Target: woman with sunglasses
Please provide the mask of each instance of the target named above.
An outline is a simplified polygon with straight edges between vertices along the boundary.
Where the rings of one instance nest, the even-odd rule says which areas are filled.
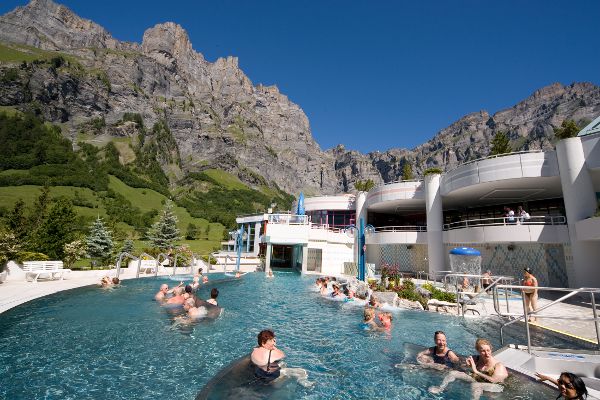
[[[546,381],[546,380],[558,386],[560,393],[557,399],[562,397],[569,400],[574,399],[583,399],[587,398],[588,394],[585,384],[581,378],[574,374],[569,372],[562,372],[558,380],[548,376],[538,373],[534,374],[539,378],[540,382]]]

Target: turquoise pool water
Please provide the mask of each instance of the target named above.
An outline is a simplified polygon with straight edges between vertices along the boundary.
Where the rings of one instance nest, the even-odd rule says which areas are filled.
[[[365,331],[360,328],[362,309],[324,299],[311,289],[314,279],[293,274],[276,274],[275,279],[266,279],[263,274],[249,274],[238,280],[211,274],[211,282],[200,289],[199,296],[206,299],[212,286],[220,288],[219,303],[224,309],[222,316],[214,322],[202,322],[189,327],[174,326],[172,314],[151,299],[165,278],[148,278],[124,282],[121,288],[110,290],[88,287],[64,292],[24,304],[0,315],[0,399],[145,399],[152,398],[193,399],[210,379],[233,360],[249,353],[256,342],[256,334],[265,327],[274,329],[278,339],[278,345],[287,355],[287,366],[307,369],[313,387],[296,386],[282,397],[297,399],[364,399],[369,398],[418,399],[469,399],[469,385],[461,382],[455,383],[442,395],[429,394],[427,387],[441,383],[442,373],[414,367],[396,368],[397,363],[413,363],[410,344],[431,346],[433,331],[446,330],[450,346],[459,353],[471,355],[476,337],[486,337],[499,347],[499,325],[490,321],[472,320],[421,312],[403,311],[395,313],[391,334]],[[504,393],[492,395],[496,399],[526,399],[555,398],[552,389],[516,378]],[[562,345],[557,339],[538,335],[534,336],[534,344]],[[524,342],[520,332],[509,331],[509,342]],[[220,277],[227,281],[216,282]]]

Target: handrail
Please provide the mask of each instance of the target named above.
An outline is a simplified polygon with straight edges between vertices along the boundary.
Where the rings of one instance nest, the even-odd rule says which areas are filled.
[[[138,257],[134,256],[129,253],[125,252],[121,252],[119,256],[118,260],[116,264],[116,275],[117,279],[120,275],[120,272],[122,260],[124,256],[131,258],[138,261],[140,260]],[[139,267],[138,269],[138,278],[139,276]]]
[[[427,226],[422,226],[414,225],[412,226],[408,225],[406,226],[387,226],[375,227],[375,232],[415,232],[413,231],[420,232],[426,232],[427,230]]]
[[[491,287],[501,281],[504,280],[512,282],[515,278],[511,276],[491,276],[474,274],[458,273],[448,273],[443,278],[443,284],[444,288],[448,291],[448,284],[447,279],[452,277],[457,278],[477,278],[479,282],[479,287],[481,288],[481,292],[477,293],[474,297],[470,299],[471,301],[487,291],[482,288],[481,281],[483,279],[492,279],[492,284],[489,286]],[[459,288],[457,283],[455,288],[457,308],[457,313],[459,316],[461,312],[460,301],[460,294],[463,293]],[[465,316],[466,303],[462,303],[462,315]]]
[[[443,225],[443,230],[447,231],[448,230],[482,226],[504,226],[527,225],[562,225],[566,224],[566,216],[555,216],[549,215],[547,216],[532,216],[528,219],[519,216],[509,217],[485,218],[463,220],[446,224]]]
[[[524,314],[516,313],[501,313],[496,306],[498,294],[498,289],[504,289],[506,292],[508,289],[527,290],[531,290],[532,286],[506,285],[498,285],[493,292],[495,308],[499,316],[516,317],[513,319],[503,324],[500,329],[501,342],[504,346],[504,328],[519,321],[524,320],[526,327],[528,354],[531,354],[531,342],[529,320],[530,315],[538,316],[540,312],[545,310],[574,296],[581,293],[590,293],[593,318],[544,315],[543,318],[552,319],[594,321],[596,333],[597,345],[600,350],[600,319],[597,314],[595,299],[595,294],[600,294],[600,289],[596,288],[586,288],[584,287],[576,289],[548,287],[534,287],[538,291],[568,292],[567,294],[530,313],[525,303],[525,296],[522,296]]]

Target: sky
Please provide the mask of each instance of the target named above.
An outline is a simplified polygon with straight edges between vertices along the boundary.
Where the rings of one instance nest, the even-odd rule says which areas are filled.
[[[63,4],[79,15],[103,26],[118,40],[141,42],[144,31],[158,23],[174,21],[187,30],[194,49],[212,62],[221,57],[236,56],[243,71],[254,84],[274,85],[307,113],[314,138],[324,150],[343,143],[346,148],[363,152],[382,151],[392,148],[413,148],[432,138],[436,133],[467,114],[483,110],[493,113],[511,107],[540,88],[553,83],[591,82],[600,85],[600,1],[516,0],[489,1],[483,0],[420,0],[408,1],[376,0],[366,1],[306,0],[302,1],[272,0],[165,1],[155,0],[62,0]],[[0,15],[27,1],[3,0],[0,4]]]

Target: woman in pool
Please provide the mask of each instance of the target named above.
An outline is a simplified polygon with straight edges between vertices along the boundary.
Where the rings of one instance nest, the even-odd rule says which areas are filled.
[[[433,386],[429,388],[430,392],[436,394],[440,393],[452,382],[457,379],[472,382],[471,388],[473,400],[477,400],[484,391],[493,392],[503,392],[503,386],[499,385],[508,377],[508,373],[504,365],[493,357],[492,352],[492,346],[488,340],[479,338],[476,342],[475,347],[479,354],[475,356],[471,356],[466,359],[467,366],[471,368],[472,374],[467,374],[461,371],[453,370],[444,377],[442,384],[438,387]]]
[[[274,332],[270,330],[263,330],[258,334],[257,339],[258,346],[254,348],[251,354],[251,360],[255,367],[255,377],[268,382],[272,381],[279,377],[281,373],[281,368],[278,362],[285,357],[285,354],[280,350],[276,348],[276,341]]]
[[[542,382],[546,380],[558,386],[560,393],[557,399],[562,398],[570,400],[581,399],[587,398],[588,394],[585,384],[581,378],[574,374],[569,372],[562,372],[560,375],[558,380],[548,376],[538,373],[535,374],[539,379]]]
[[[385,331],[390,331],[392,326],[392,314],[389,312],[383,312],[378,315],[381,324],[380,329],[384,330]]]

